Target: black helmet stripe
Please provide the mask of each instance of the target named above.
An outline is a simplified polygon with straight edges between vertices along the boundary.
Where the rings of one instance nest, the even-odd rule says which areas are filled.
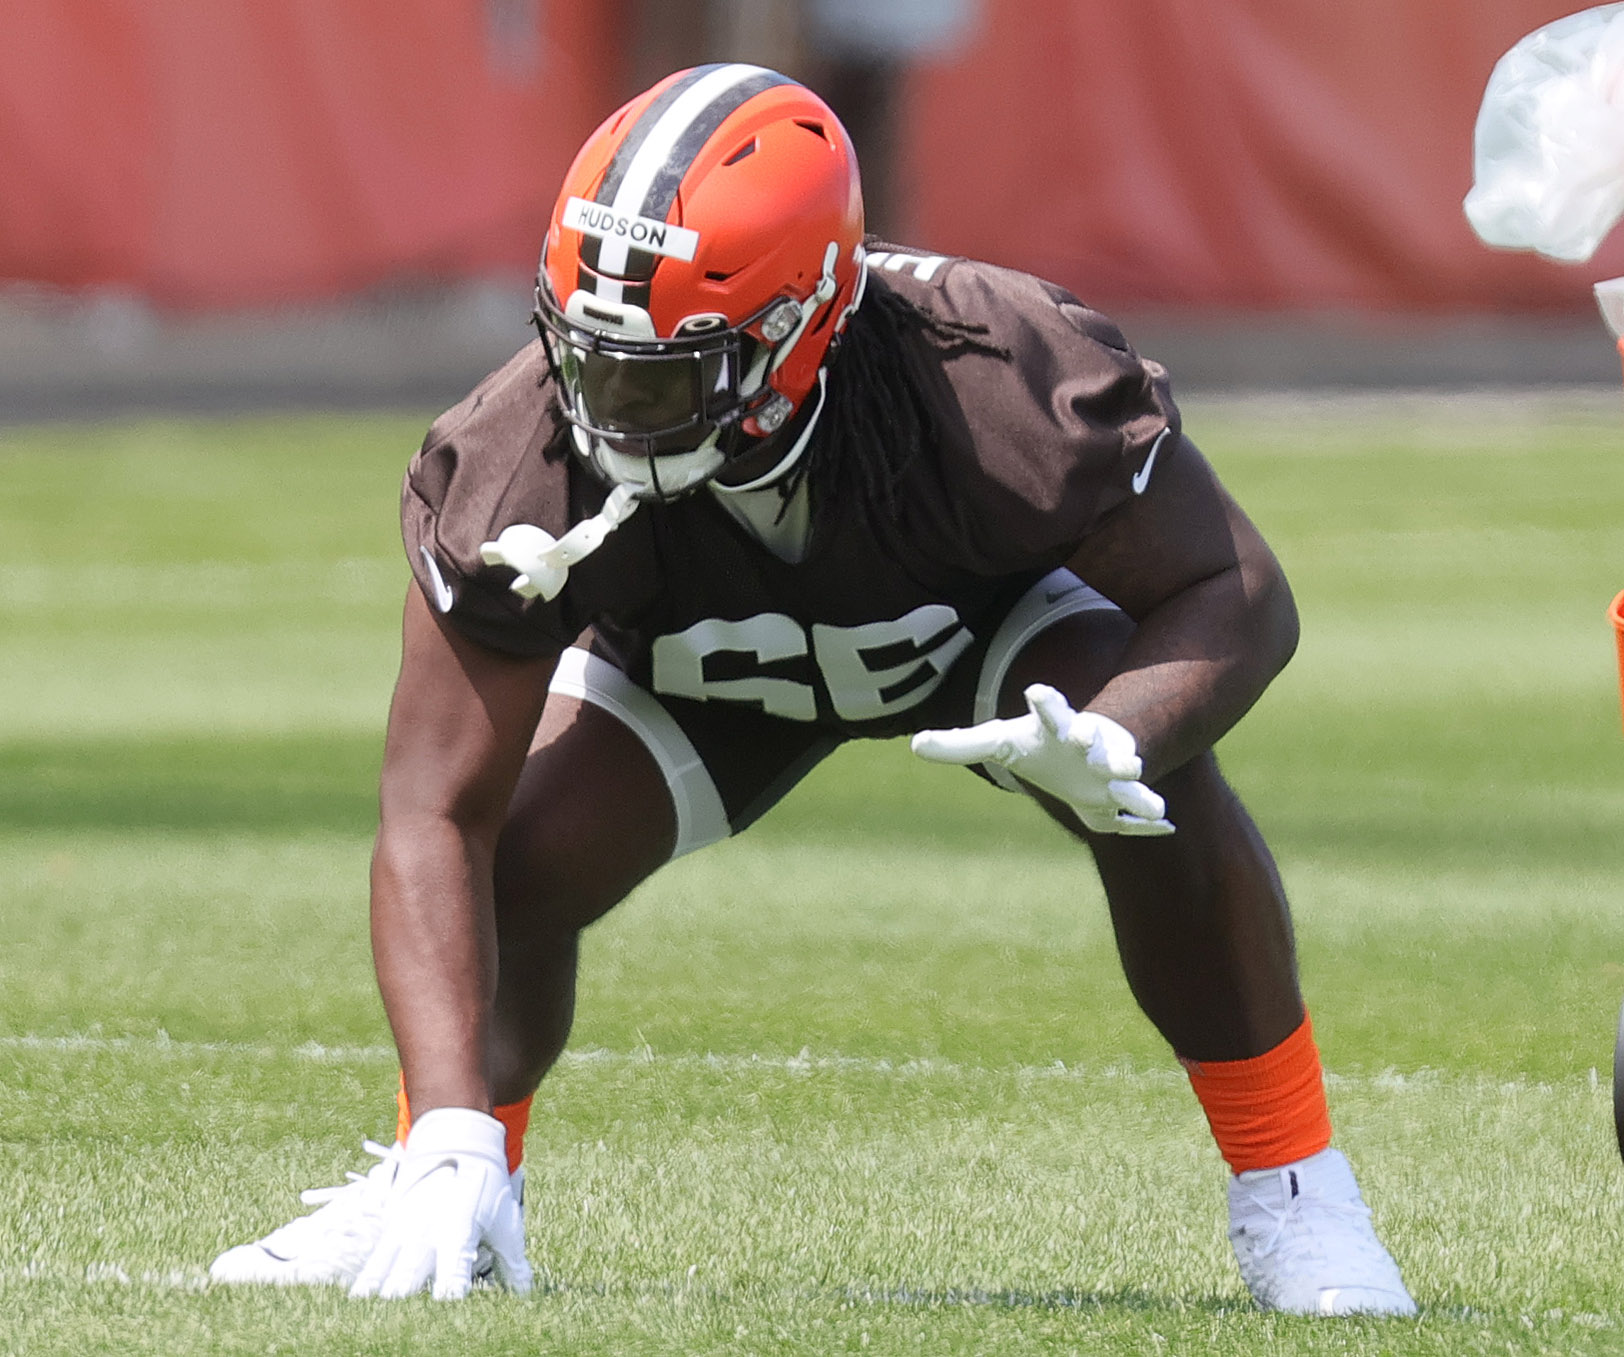
[[[741,63],[720,63],[697,68],[672,85],[642,113],[614,155],[594,200],[621,213],[663,221],[673,206],[681,183],[696,157],[723,121],[751,98],[776,85],[794,83],[776,72]],[[622,279],[646,280],[652,273],[657,256],[591,236],[582,240],[582,260],[591,270]]]

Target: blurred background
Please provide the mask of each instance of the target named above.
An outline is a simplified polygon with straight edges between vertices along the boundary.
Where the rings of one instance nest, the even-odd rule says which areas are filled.
[[[825,95],[851,127],[864,167],[872,230],[906,242],[1036,270],[1114,313],[1140,349],[1168,362],[1182,389],[1618,385],[1617,358],[1594,313],[1590,283],[1624,271],[1624,241],[1616,238],[1582,268],[1484,249],[1464,221],[1476,110],[1493,63],[1516,39],[1576,7],[1555,0],[1008,0],[8,0],[0,63],[0,420],[154,410],[447,404],[525,340],[530,278],[557,184],[576,146],[620,102],[673,68],[718,58],[757,61],[801,77]]]

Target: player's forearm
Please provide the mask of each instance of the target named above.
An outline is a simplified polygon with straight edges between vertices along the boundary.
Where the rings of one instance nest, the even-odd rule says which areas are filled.
[[[1141,618],[1115,675],[1086,706],[1110,717],[1134,733],[1149,783],[1206,750],[1243,717],[1291,657],[1298,638],[1297,612],[1283,575],[1271,558],[1237,565],[1173,595]]]
[[[371,932],[378,984],[396,1042],[414,1115],[440,1105],[490,1110],[486,1039],[497,973],[491,878],[491,850],[444,818],[423,815],[387,822],[379,834],[372,863]]]

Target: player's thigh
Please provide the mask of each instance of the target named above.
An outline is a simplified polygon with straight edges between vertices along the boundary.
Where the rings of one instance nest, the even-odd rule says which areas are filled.
[[[670,857],[674,834],[671,799],[655,759],[635,733],[606,711],[574,697],[552,693],[549,698],[513,796],[496,854],[495,879],[498,922],[503,931],[520,919],[545,928],[574,931],[604,913]]]
[[[839,742],[809,725],[779,720],[738,706],[655,697],[601,656],[573,647],[560,659],[543,715],[513,798],[498,851],[496,876],[499,926],[525,921],[553,928],[578,929],[595,920],[666,862],[741,831]]]
[[[1067,570],[1059,569],[1044,577],[1018,599],[995,632],[980,661],[968,720],[972,723],[1025,714],[1024,689],[1040,681],[1061,690],[1076,708],[1084,705],[1111,677],[1134,630],[1134,622],[1110,602]],[[993,780],[1011,790],[1017,784],[1006,774]]]

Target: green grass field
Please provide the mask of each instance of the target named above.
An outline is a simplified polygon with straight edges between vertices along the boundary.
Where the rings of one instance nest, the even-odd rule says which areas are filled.
[[[1624,987],[1624,743],[1605,604],[1624,583],[1624,406],[1487,399],[1266,408],[1191,400],[1188,424],[1285,559],[1305,620],[1300,655],[1222,752],[1283,863],[1340,1142],[1423,1309],[1419,1321],[1309,1321],[1255,1313],[1223,1241],[1223,1168],[1181,1074],[1127,997],[1087,858],[1027,806],[888,743],[844,749],[746,837],[676,864],[589,935],[575,1046],[542,1092],[529,1141],[529,1245],[540,1285],[530,1298],[481,1293],[462,1305],[352,1303],[336,1292],[207,1289],[208,1260],[300,1211],[295,1192],[367,1165],[361,1138],[390,1138],[395,1067],[366,952],[365,881],[376,771],[406,574],[394,523],[399,472],[424,416],[137,423],[0,430],[0,1353],[238,1353],[1624,1353],[1624,1176],[1610,1126],[1611,1033]]]

